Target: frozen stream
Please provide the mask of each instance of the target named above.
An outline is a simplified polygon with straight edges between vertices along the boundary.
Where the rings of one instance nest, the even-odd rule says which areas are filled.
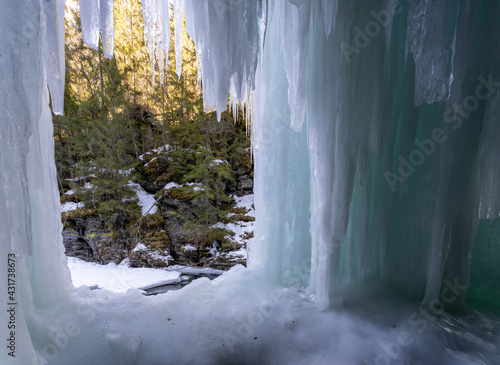
[[[205,278],[213,279],[223,274],[224,271],[207,268],[192,268],[181,266],[175,266],[168,269],[140,268],[132,268],[128,266],[128,259],[118,265],[111,263],[104,265],[91,262],[87,262],[77,258],[68,257],[68,266],[71,272],[72,282],[75,287],[86,286],[92,289],[101,289],[116,293],[123,293],[131,290],[138,289],[145,295],[152,295],[164,293],[170,290],[177,290],[185,286],[198,278],[207,277]]]

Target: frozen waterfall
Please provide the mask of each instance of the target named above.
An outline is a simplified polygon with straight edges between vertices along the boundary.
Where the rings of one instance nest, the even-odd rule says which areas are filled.
[[[255,163],[256,223],[255,237],[250,246],[248,270],[238,266],[214,281],[198,279],[181,290],[147,298],[135,290],[120,294],[72,287],[62,244],[49,97],[54,113],[62,113],[64,88],[64,0],[4,0],[0,17],[0,183],[1,280],[6,284],[1,293],[2,364],[238,364],[497,364],[500,357],[500,69],[500,3],[486,0],[282,0],[175,0],[173,12],[178,47],[184,11],[187,33],[196,42],[206,109],[240,108],[245,103],[248,122],[252,122]],[[101,35],[105,55],[113,56],[113,0],[80,0],[83,39],[96,49]],[[152,63],[158,62],[162,78],[168,41],[169,0],[143,0],[145,35]]]

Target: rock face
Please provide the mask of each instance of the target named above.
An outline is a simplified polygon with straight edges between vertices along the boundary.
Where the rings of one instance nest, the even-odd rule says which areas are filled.
[[[174,259],[169,255],[160,255],[156,252],[152,252],[145,249],[135,250],[131,252],[128,258],[130,267],[166,267],[175,264]]]
[[[232,255],[234,251],[244,248],[244,244],[230,238],[231,232],[222,228],[188,224],[196,219],[196,211],[214,208],[203,206],[207,203],[195,195],[184,194],[176,193],[165,194],[158,204],[160,208],[157,213],[145,216],[131,229],[125,229],[121,226],[119,217],[104,221],[94,214],[84,214],[80,209],[63,215],[64,221],[63,238],[67,256],[77,257],[84,260],[106,264],[110,262],[118,263],[128,258],[130,267],[164,267],[174,264],[190,266],[203,266],[226,270],[237,264],[246,265],[246,257],[239,255]],[[230,213],[230,218],[225,219],[226,223],[236,224],[252,221],[253,218],[242,214],[241,208],[236,208],[238,214]],[[252,235],[247,235],[244,239],[249,239]],[[142,244],[143,248],[138,249]]]
[[[231,224],[235,227],[254,218],[245,216],[247,210],[234,207],[234,199],[228,196],[244,196],[253,192],[253,175],[252,166],[243,164],[234,169],[225,161],[221,160],[207,167],[230,166],[231,176],[216,180],[211,186],[200,184],[172,184],[167,173],[170,162],[166,154],[156,151],[140,156],[140,164],[136,171],[140,177],[139,182],[142,188],[149,194],[154,194],[158,211],[153,214],[147,214],[132,224],[122,214],[115,214],[105,219],[94,212],[83,209],[63,213],[62,219],[64,224],[63,236],[66,255],[104,264],[111,262],[118,263],[128,258],[130,267],[163,267],[174,264],[204,266],[227,269],[236,264],[246,264],[246,258],[240,255],[230,256],[231,252],[241,249],[244,241],[224,225]]]
[[[65,248],[65,253],[67,256],[80,258],[86,261],[93,261],[94,256],[92,249],[89,245],[75,230],[70,227],[63,231],[63,240]]]
[[[238,185],[238,189],[240,193],[242,196],[241,192],[253,191],[253,180],[247,175],[243,175],[239,180]]]
[[[101,220],[98,216],[82,214],[79,218],[72,214],[68,214],[62,217],[66,218],[63,222],[63,240],[66,251],[66,255],[80,258],[87,261],[94,261],[102,264],[106,264],[110,262],[118,263],[128,256],[127,246],[133,243],[132,239],[124,237],[124,232],[120,227],[122,218],[118,214],[113,216],[107,221]]]
[[[235,176],[235,183],[227,186],[226,190],[231,193],[241,196],[253,193],[253,171],[251,170],[251,166],[239,166],[236,171]]]
[[[213,255],[213,244],[221,246],[224,237],[216,234],[215,229],[210,228],[210,225],[190,224],[199,220],[199,212],[206,212],[208,220],[214,220],[214,217],[209,217],[209,213],[218,214],[213,201],[206,199],[201,190],[198,190],[188,187],[170,189],[164,193],[159,201],[161,212],[164,219],[164,228],[168,233],[171,243],[170,248],[170,252],[176,263],[184,265],[204,265]]]

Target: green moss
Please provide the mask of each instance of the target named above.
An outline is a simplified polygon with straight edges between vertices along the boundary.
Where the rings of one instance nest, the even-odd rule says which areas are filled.
[[[175,187],[164,191],[162,195],[164,197],[168,197],[180,200],[191,200],[195,198],[205,194],[205,192],[203,189],[199,189],[195,190],[194,186],[186,185],[181,187]]]
[[[77,209],[71,211],[65,212],[61,214],[61,218],[63,222],[67,220],[68,219],[85,218],[93,216],[96,214],[96,210],[94,209],[77,208]]]
[[[235,207],[230,210],[230,214],[231,213],[242,215],[245,215],[247,213],[247,209],[240,207]]]
[[[166,185],[169,181],[170,180],[168,175],[167,173],[163,173],[155,182],[156,184],[162,186],[160,185],[164,184]]]
[[[182,215],[178,213],[179,212],[172,210],[170,210],[166,212],[166,216],[167,215],[170,217],[174,217],[180,219],[182,219]]]
[[[209,246],[211,246],[214,241],[218,243],[221,247],[229,242],[227,236],[234,236],[234,232],[228,230],[223,228],[210,228],[206,226],[198,224],[192,224],[186,225],[190,228],[185,227],[179,235],[179,242],[184,245],[187,244],[194,244],[199,249],[203,249]]]
[[[157,158],[155,159],[153,159],[148,162],[142,168],[142,174],[150,176],[154,178],[158,176],[158,162]]]
[[[141,228],[146,229],[151,229],[161,225],[164,223],[164,219],[162,214],[160,210],[156,210],[158,211],[154,214],[149,214],[141,218]]]
[[[231,220],[235,222],[238,221],[248,222],[255,221],[255,219],[254,217],[238,214],[234,214],[236,215],[231,216]]]
[[[214,241],[221,242],[225,240],[227,235],[232,236],[236,235],[235,234],[235,233],[226,229],[222,228],[212,228],[208,230],[208,240],[212,242]]]
[[[163,250],[167,249],[170,245],[170,240],[168,234],[163,229],[162,231],[154,232],[148,232],[144,240],[146,244],[147,245],[153,249],[159,250]]]

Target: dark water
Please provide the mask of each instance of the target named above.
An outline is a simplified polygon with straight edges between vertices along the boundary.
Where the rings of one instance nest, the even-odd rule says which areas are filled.
[[[165,293],[172,290],[177,290],[189,284],[192,280],[189,281],[176,284],[163,285],[143,290],[143,295],[147,296],[160,294]]]

